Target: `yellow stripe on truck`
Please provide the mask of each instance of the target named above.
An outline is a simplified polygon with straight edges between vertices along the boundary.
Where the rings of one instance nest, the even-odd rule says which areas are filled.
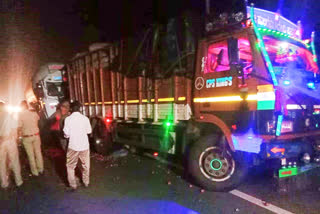
[[[167,98],[158,98],[158,102],[173,102],[175,101],[174,97],[171,97]],[[139,100],[127,100],[127,102],[128,104],[139,103]],[[185,101],[186,99],[186,97],[178,97],[178,101]],[[96,103],[95,102],[91,102],[90,104],[89,103],[85,103],[85,105],[95,105]],[[148,100],[146,99],[142,99],[143,104],[144,103],[148,103]],[[104,102],[104,104],[112,104],[112,101],[106,101],[108,102]],[[151,99],[150,102],[155,102],[155,99]],[[102,103],[102,102],[98,102],[97,104],[103,104]],[[123,99],[121,102],[120,100],[120,103],[124,103]],[[115,105],[116,104],[119,102],[115,101]]]
[[[217,102],[227,102],[242,101],[243,99],[239,96],[221,96],[219,97],[210,97],[198,98],[194,98],[194,102],[197,103]],[[252,95],[247,95],[249,96],[245,99],[248,101],[256,101],[257,99],[257,95],[255,94],[250,94]]]

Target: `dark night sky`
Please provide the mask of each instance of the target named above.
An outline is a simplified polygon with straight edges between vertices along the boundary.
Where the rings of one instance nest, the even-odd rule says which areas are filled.
[[[133,33],[142,29],[149,25],[155,20],[165,20],[168,16],[172,16],[178,14],[186,9],[191,9],[199,13],[204,13],[204,0],[112,0],[3,0],[0,3],[0,54],[1,58],[0,65],[1,72],[0,99],[8,92],[8,87],[9,79],[16,79],[22,76],[24,80],[30,78],[32,72],[36,71],[37,67],[41,64],[51,61],[66,61],[77,52],[86,50],[89,44],[93,42],[102,42],[117,40],[121,35]],[[269,10],[274,11],[280,6],[283,15],[291,20],[295,22],[300,18],[306,27],[305,33],[310,35],[311,30],[316,23],[320,21],[320,7],[319,0],[249,0],[249,2],[254,2],[257,7]],[[227,1],[234,2],[237,0],[212,0],[216,7],[214,8],[222,8],[229,5]]]
[[[30,13],[32,11],[35,20],[29,21],[37,27],[39,27],[39,40],[41,57],[41,61],[63,60],[73,54],[77,51],[87,47],[91,42],[100,41],[115,40],[123,33],[134,32],[143,27],[151,24],[153,19],[163,18],[180,12],[186,8],[191,8],[198,11],[203,10],[205,0],[174,0],[176,1],[164,0],[159,1],[153,0],[72,0],[21,0]],[[295,22],[300,18],[304,23],[311,22],[307,27],[308,33],[317,20],[320,20],[320,5],[317,0],[253,0],[258,7],[274,11],[276,11],[282,1],[282,14]],[[225,7],[228,0],[211,0],[219,8]],[[160,11],[158,16],[155,11]],[[8,0],[13,1],[17,2],[17,0]]]

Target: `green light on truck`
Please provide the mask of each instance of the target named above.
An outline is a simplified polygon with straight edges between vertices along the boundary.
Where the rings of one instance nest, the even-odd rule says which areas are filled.
[[[213,170],[217,171],[221,169],[222,167],[222,162],[218,159],[214,159],[210,162],[210,166]],[[214,163],[216,163],[215,165],[214,167]]]
[[[254,19],[254,9],[255,8],[251,7],[250,12],[250,16],[254,30],[255,33],[259,42],[257,43],[260,43],[262,55],[263,55],[267,65],[267,68],[271,76],[273,83],[274,86],[278,86],[278,82],[275,75],[274,70],[272,65],[268,54],[265,47],[262,36],[259,31]],[[271,32],[271,30],[269,29],[266,31]]]

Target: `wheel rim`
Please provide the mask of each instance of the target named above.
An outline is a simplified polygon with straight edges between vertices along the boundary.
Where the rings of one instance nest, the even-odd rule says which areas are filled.
[[[218,147],[210,147],[208,148],[202,152],[199,158],[199,166],[201,171],[204,176],[211,180],[216,182],[220,182],[224,181],[228,179],[233,175],[235,168],[235,162],[232,156],[229,151],[223,151]]]
[[[220,170],[222,168],[223,164],[220,159],[214,159],[210,161],[210,165],[211,169],[215,170],[216,171]]]

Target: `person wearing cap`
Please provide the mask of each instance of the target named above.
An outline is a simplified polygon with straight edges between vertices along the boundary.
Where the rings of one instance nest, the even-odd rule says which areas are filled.
[[[18,187],[22,185],[23,181],[21,175],[21,168],[19,158],[19,154],[17,144],[17,136],[18,123],[16,119],[11,115],[5,111],[5,103],[0,102],[0,171],[1,187],[6,189],[9,185],[9,179],[7,167],[9,161],[9,166],[12,170],[14,175],[15,182]]]
[[[89,119],[85,116],[80,113],[81,104],[76,101],[71,105],[72,114],[66,118],[63,130],[66,137],[69,138],[69,143],[67,151],[67,158],[66,165],[67,169],[68,181],[70,186],[74,191],[77,187],[75,176],[75,169],[77,165],[79,158],[82,165],[82,180],[86,188],[89,184],[90,160],[90,156],[88,134],[92,133],[92,130]]]
[[[32,175],[37,176],[43,173],[44,169],[43,162],[43,158],[41,148],[41,139],[40,139],[38,123],[39,119],[40,119],[38,114],[34,111],[28,109],[28,105],[27,101],[22,101],[20,105],[22,110],[20,114],[19,115],[19,127],[22,137],[22,142],[28,157],[30,167]]]

